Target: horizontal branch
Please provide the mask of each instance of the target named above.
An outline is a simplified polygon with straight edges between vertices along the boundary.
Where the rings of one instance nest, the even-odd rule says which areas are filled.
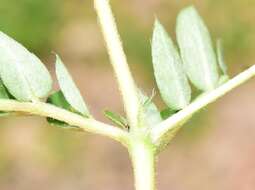
[[[209,92],[189,105],[189,106],[180,111],[164,121],[159,124],[153,128],[151,132],[151,136],[153,140],[154,143],[159,144],[161,143],[161,140],[167,133],[180,124],[191,115],[195,113],[209,104],[213,102],[224,95],[231,90],[255,76],[255,65],[248,69],[238,75],[213,91]]]
[[[128,133],[116,127],[91,119],[85,118],[77,114],[68,111],[49,104],[40,102],[35,103],[25,102],[20,102],[13,100],[7,100],[1,99],[0,102],[0,111],[21,112],[27,113],[29,114],[41,116],[48,117],[68,123],[71,126],[76,126],[85,131],[106,136],[118,141],[124,144]]]

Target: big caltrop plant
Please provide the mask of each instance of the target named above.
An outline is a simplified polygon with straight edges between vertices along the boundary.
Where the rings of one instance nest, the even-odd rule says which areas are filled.
[[[57,54],[55,68],[60,89],[52,93],[52,79],[47,69],[39,59],[20,44],[3,33],[0,33],[0,108],[2,117],[13,114],[31,114],[46,117],[49,123],[59,127],[82,130],[110,137],[124,145],[128,150],[132,160],[135,178],[135,186],[137,190],[155,190],[155,165],[158,154],[170,141],[183,124],[196,112],[255,75],[255,66],[251,67],[232,79],[229,78],[224,60],[220,39],[214,44],[203,21],[194,7],[188,7],[181,11],[177,19],[176,31],[178,46],[174,43],[162,25],[158,20],[155,21],[152,39],[152,59],[155,77],[160,94],[168,108],[160,112],[153,102],[153,95],[149,96],[145,95],[142,90],[137,87],[130,72],[117,29],[109,4],[109,0],[95,0],[95,7],[105,40],[112,64],[123,100],[126,113],[126,118],[116,113],[105,111],[105,116],[111,120],[114,125],[106,124],[96,120],[91,115],[85,102],[67,69]],[[193,97],[191,84],[202,93],[197,97]]]

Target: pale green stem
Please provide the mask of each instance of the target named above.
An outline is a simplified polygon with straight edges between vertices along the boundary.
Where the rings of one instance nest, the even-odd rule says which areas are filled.
[[[125,144],[127,139],[128,133],[116,127],[91,119],[85,118],[79,115],[65,110],[49,104],[45,103],[38,102],[34,103],[26,102],[20,102],[13,100],[7,100],[1,99],[0,102],[0,111],[20,112],[47,117],[51,117],[51,118],[66,122],[67,123],[71,126],[75,126],[85,131],[106,136]]]
[[[155,190],[155,160],[156,162],[155,156],[154,149],[151,145],[146,143],[147,142],[133,142],[133,146],[129,147],[129,151],[132,162],[134,174],[135,182],[135,186],[136,190]]]
[[[111,61],[113,67],[116,75],[119,87],[123,97],[124,105],[127,115],[131,127],[136,127],[138,122],[139,104],[135,83],[131,74],[123,48],[118,32],[114,17],[110,7],[109,0],[94,0],[95,4],[95,8],[98,15],[99,20],[106,43]]]
[[[151,136],[153,140],[154,143],[159,144],[160,144],[161,139],[171,130],[191,115],[200,110],[200,109],[213,102],[224,95],[231,90],[255,76],[255,65],[248,69],[227,82],[216,89],[210,92],[209,92],[197,100],[192,103],[187,107],[172,116],[159,124],[153,128],[151,132]]]

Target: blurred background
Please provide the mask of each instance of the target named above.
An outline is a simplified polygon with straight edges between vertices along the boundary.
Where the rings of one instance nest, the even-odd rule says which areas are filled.
[[[43,118],[33,117],[11,117],[0,119],[0,190],[42,190],[46,189],[77,190],[91,189],[96,190],[133,190],[133,180],[131,167],[126,150],[120,145],[106,138],[84,133],[67,131],[49,126]],[[192,120],[185,125],[167,149],[160,155],[157,174],[159,190],[255,190],[255,80],[251,80],[194,116]],[[51,71],[53,76],[54,57],[52,51],[60,54],[85,98],[93,114],[100,120],[109,122],[103,118],[102,111],[107,108],[117,112],[124,113],[121,100],[97,22],[92,0],[0,0],[0,30],[15,38],[40,57]],[[159,18],[174,39],[175,33],[175,20],[178,12],[185,6],[194,4],[206,22],[214,39],[222,38],[224,43],[226,61],[229,67],[229,73],[233,76],[255,63],[255,23],[254,0],[121,0],[111,0],[131,68],[138,85],[148,93],[156,86],[153,78],[150,51],[150,41],[155,15]],[[155,101],[162,110],[164,105],[157,94]]]

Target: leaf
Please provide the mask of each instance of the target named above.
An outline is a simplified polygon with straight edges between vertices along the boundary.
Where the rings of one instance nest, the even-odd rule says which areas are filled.
[[[227,65],[225,63],[224,58],[224,54],[222,42],[219,38],[217,41],[217,46],[216,44],[217,50],[217,52],[218,64],[220,68],[222,73],[224,74],[222,75],[228,75],[227,72]]]
[[[16,98],[21,101],[29,101],[36,100],[40,98],[46,97],[50,91],[52,87],[52,80],[50,75],[48,71],[44,65],[34,54],[30,53],[27,49],[17,42],[5,34],[0,31],[0,75],[2,80],[4,84],[7,88],[10,93]]]
[[[52,95],[48,97],[47,102],[48,103],[67,110],[69,111],[72,111],[72,108],[66,100],[62,92],[60,91],[58,91],[52,94]],[[64,127],[64,128],[68,127],[72,127],[70,125],[62,121],[58,120],[48,117],[47,116],[47,120],[49,124],[59,127]]]
[[[222,75],[219,80],[218,85],[219,86],[220,86],[228,81],[229,81],[229,76],[227,75]]]
[[[178,112],[174,110],[171,109],[171,108],[167,108],[163,110],[160,112],[160,114],[162,118],[163,120],[164,118],[164,120],[168,118],[172,115]]]
[[[1,80],[0,78],[0,99],[10,99],[9,94],[4,85],[2,81]],[[10,112],[0,111],[0,117],[9,116],[10,114]]]
[[[208,30],[202,19],[199,15],[195,8],[192,6],[182,10],[178,16],[177,21],[177,40],[180,48],[181,54],[186,72],[189,78],[194,85],[199,89],[203,91],[209,91],[214,89],[217,87],[219,78],[217,61],[215,53],[212,44],[210,35]]]
[[[72,111],[72,108],[65,98],[61,90],[60,90],[58,91],[57,91],[50,95],[47,100],[47,103],[49,103],[58,107],[62,108],[66,110]]]
[[[9,99],[9,96],[7,91],[2,81],[1,80],[0,78],[0,99]]]
[[[56,73],[57,77],[60,87],[61,91],[62,91],[64,96],[67,101],[74,109],[80,113],[85,116],[89,116],[90,115],[86,105],[80,93],[80,92],[73,81],[72,77],[71,76],[62,62],[59,56],[57,54],[56,59]]]
[[[4,85],[1,79],[0,80],[0,99],[15,99],[8,91]],[[12,115],[18,116],[16,115],[24,115],[24,113],[20,112],[12,112],[0,111],[0,117],[4,117]]]
[[[155,89],[154,90],[153,88],[152,93],[150,97],[148,97],[140,90],[139,94],[140,92],[141,94],[139,95],[144,97],[141,99],[146,100],[142,103],[144,107],[149,106],[152,102],[152,101],[156,94]]]
[[[104,110],[104,115],[115,124],[120,127],[124,129],[127,129],[128,127],[128,123],[126,119],[127,118],[125,118],[122,116],[116,113],[106,110],[105,112]]]
[[[152,55],[153,61],[154,73],[159,90],[162,98],[166,104],[166,105],[175,110],[179,110],[185,107],[189,104],[191,97],[191,90],[183,68],[182,67],[182,62],[180,57],[171,39],[163,27],[158,20],[156,20],[154,28],[152,43]]]
[[[143,106],[144,115],[143,118],[145,119],[146,125],[150,126],[148,127],[152,127],[154,126],[162,121],[159,110],[158,109],[154,103],[152,102],[152,98],[147,97],[140,89],[138,92],[138,93],[141,103]]]

